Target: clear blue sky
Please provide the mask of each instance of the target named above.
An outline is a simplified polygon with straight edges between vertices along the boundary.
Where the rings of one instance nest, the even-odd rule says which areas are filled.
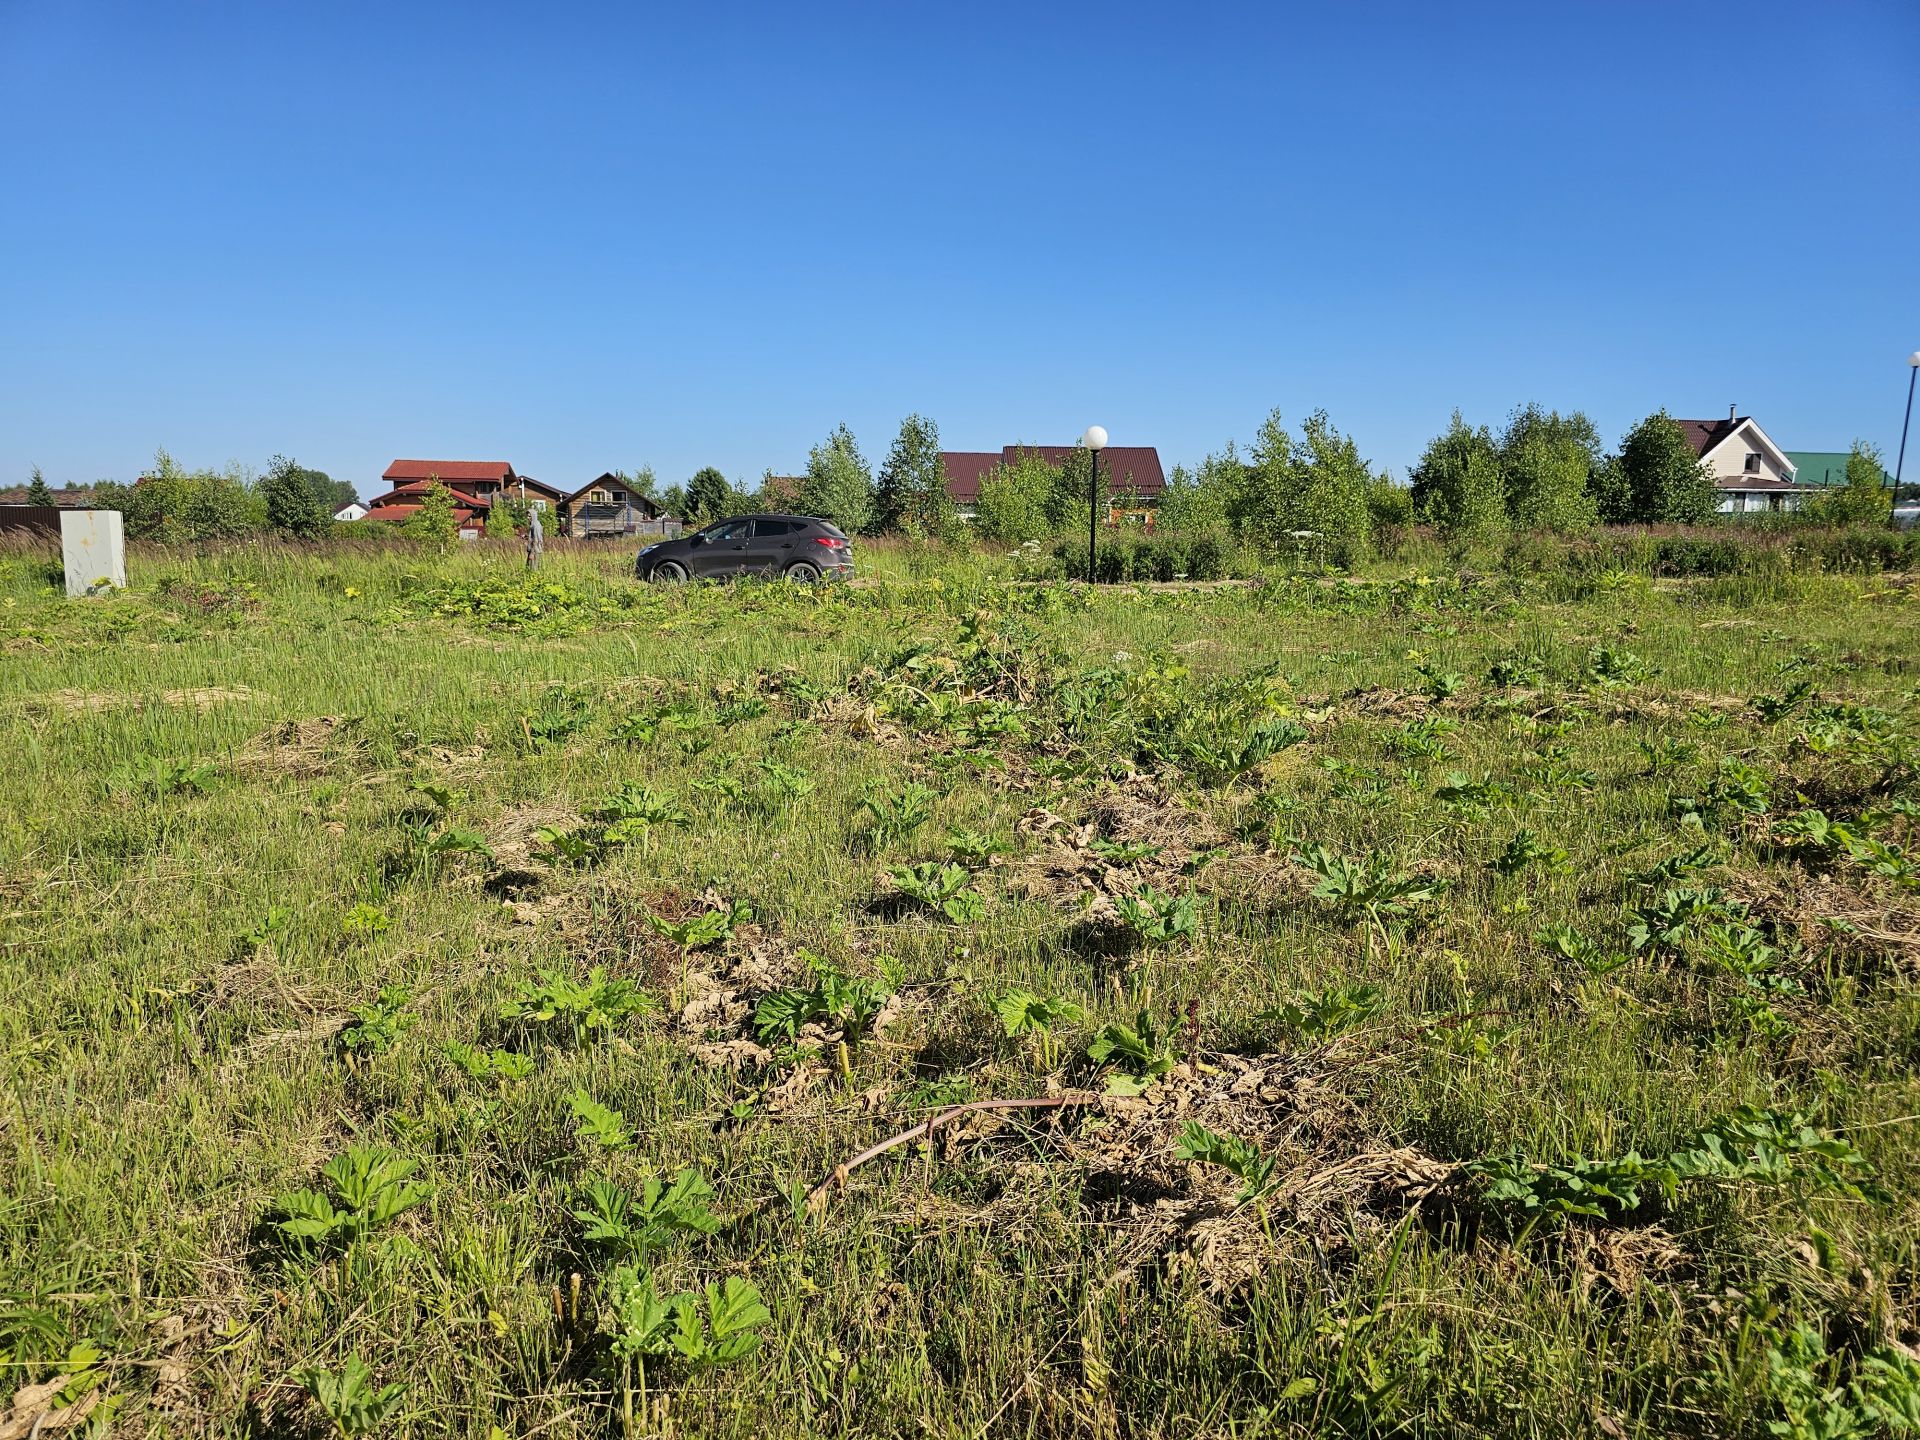
[[[810,444],[844,419],[877,463],[904,413],[931,414],[950,449],[1071,440],[1089,422],[1189,463],[1279,407],[1291,421],[1324,406],[1371,458],[1401,473],[1454,408],[1493,423],[1521,400],[1588,410],[1610,441],[1649,409],[1712,417],[1736,402],[1790,449],[1898,443],[1908,352],[1920,346],[1920,3],[1771,4],[445,4],[313,5],[0,0],[0,482],[134,477],[159,445],[194,466],[288,454],[371,492],[390,458],[498,458],[559,484],[650,461],[668,483],[709,462],[740,478],[799,467]]]

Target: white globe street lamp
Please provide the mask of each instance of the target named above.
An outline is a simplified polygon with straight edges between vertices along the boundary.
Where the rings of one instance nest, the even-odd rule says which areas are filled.
[[[1082,444],[1090,453],[1091,464],[1088,569],[1089,584],[1098,583],[1095,571],[1098,498],[1098,468],[1099,452],[1107,446],[1108,436],[1104,426],[1092,425],[1087,428],[1082,437]]]

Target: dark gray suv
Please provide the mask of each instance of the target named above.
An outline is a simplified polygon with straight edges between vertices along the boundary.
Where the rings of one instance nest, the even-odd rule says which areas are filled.
[[[636,561],[635,574],[641,580],[677,584],[692,579],[719,579],[750,575],[776,576],[803,582],[850,577],[853,568],[849,538],[830,522],[812,517],[782,514],[765,514],[724,519],[699,531],[643,548]]]

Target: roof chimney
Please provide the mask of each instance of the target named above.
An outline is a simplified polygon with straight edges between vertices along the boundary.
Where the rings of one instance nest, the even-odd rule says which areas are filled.
[[[1729,412],[1729,421],[1730,423],[1737,418],[1737,405],[1730,403]]]

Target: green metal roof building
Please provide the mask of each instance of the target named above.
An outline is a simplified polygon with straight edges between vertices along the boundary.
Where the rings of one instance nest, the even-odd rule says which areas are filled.
[[[1787,458],[1795,467],[1794,479],[1797,484],[1816,486],[1840,486],[1846,483],[1846,467],[1850,452],[1807,452],[1785,451]],[[1891,476],[1882,467],[1879,481],[1883,486],[1891,483]]]

